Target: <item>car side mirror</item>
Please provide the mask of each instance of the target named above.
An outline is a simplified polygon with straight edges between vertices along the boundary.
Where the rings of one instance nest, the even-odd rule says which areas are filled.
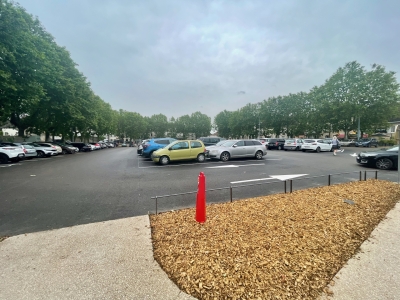
[[[231,146],[235,148],[238,146],[236,145]]]

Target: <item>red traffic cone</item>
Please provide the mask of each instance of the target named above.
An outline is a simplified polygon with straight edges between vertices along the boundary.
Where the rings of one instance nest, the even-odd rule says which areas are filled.
[[[200,223],[204,223],[206,220],[206,205],[205,184],[205,176],[203,172],[200,172],[200,173],[198,177],[198,187],[196,203],[196,218],[195,216],[196,221]]]

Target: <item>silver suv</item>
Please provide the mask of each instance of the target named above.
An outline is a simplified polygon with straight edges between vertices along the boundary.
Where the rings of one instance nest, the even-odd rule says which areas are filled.
[[[219,159],[223,161],[227,161],[232,158],[253,157],[259,160],[263,158],[267,154],[266,147],[262,145],[260,141],[256,140],[228,140],[220,146],[206,147],[206,156],[210,158]]]

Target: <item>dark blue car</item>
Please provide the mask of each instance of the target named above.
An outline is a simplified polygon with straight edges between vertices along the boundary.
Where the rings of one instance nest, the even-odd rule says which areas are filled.
[[[143,144],[142,156],[148,158],[150,158],[152,153],[157,150],[161,148],[163,148],[172,142],[176,140],[177,139],[171,138],[154,138],[149,140]]]

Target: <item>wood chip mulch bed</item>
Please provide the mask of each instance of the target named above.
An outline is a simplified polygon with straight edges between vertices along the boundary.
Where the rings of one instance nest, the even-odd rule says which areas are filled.
[[[370,235],[372,231],[393,207],[400,197],[400,189],[397,183],[379,180],[367,180],[298,191],[288,194],[279,194],[236,201],[232,203],[214,204],[207,206],[207,221],[201,225],[194,220],[195,209],[187,209],[150,216],[155,259],[181,290],[199,299],[315,299],[324,293],[328,294],[332,293],[327,286],[342,267],[358,250],[360,246]],[[343,202],[350,199],[354,204]]]

